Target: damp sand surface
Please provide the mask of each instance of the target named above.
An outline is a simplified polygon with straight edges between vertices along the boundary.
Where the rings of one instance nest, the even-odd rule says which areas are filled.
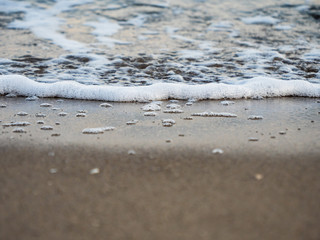
[[[48,99],[40,99],[31,102],[21,98],[10,98],[0,97],[0,103],[7,106],[0,109],[1,132],[0,141],[0,239],[92,239],[208,239],[319,239],[320,206],[318,201],[320,197],[320,167],[319,100],[312,98],[280,98],[257,100],[233,100],[234,104],[225,106],[218,101],[200,101],[187,106],[185,101],[173,102],[181,106],[183,113],[164,113],[170,101],[156,102],[161,108],[154,117],[145,117],[142,108],[148,103],[111,103],[112,107],[102,108],[99,101],[88,101]],[[187,120],[192,114],[201,112],[229,113],[237,115],[233,118],[192,116],[192,120]],[[21,127],[24,131],[13,132],[16,127],[7,123],[26,122],[31,124]],[[164,127],[162,121],[167,119],[174,120],[175,124],[170,127]],[[45,126],[52,126],[51,130],[43,131],[37,121],[43,121]],[[97,134],[84,134],[83,129],[98,129]],[[249,120],[248,116],[264,116],[257,121]],[[83,111],[87,116],[80,118],[75,116]],[[40,107],[42,103],[52,104],[52,107]],[[23,111],[29,114],[24,116],[16,114]],[[134,119],[136,125],[125,124]],[[60,111],[68,114],[60,117]],[[247,141],[253,137],[259,141]],[[41,114],[46,117],[37,117]]]

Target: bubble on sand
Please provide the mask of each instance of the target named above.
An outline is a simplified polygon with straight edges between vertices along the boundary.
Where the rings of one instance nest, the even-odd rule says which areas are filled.
[[[215,149],[213,149],[212,152],[214,154],[222,154],[225,152],[221,149],[217,148]]]
[[[128,125],[134,125],[139,122],[138,121],[138,120],[132,120],[125,123]]]
[[[168,139],[164,142],[169,143],[173,142],[172,141],[171,139]]]
[[[8,106],[5,104],[0,104],[0,108],[6,108]]]
[[[248,120],[262,120],[263,118],[263,116],[259,115],[250,115],[249,117],[248,115]]]
[[[10,123],[6,123],[2,125],[3,127],[18,126],[27,126],[31,124],[28,122],[12,122]]]
[[[189,106],[193,105],[193,102],[185,102],[187,103],[184,105]]]
[[[57,137],[61,135],[60,133],[54,133],[50,135],[53,137]]]
[[[54,174],[58,172],[59,171],[55,168],[51,168],[50,170],[49,168],[49,173]]]
[[[250,98],[253,100],[261,100],[265,99],[261,96],[257,95]]]
[[[39,99],[37,96],[31,96],[29,97],[28,97],[24,100],[29,101],[35,101]]]
[[[129,150],[128,153],[128,155],[135,155],[137,153],[133,150]]]
[[[23,128],[14,128],[12,131],[12,132],[17,133],[26,133],[26,130]]]
[[[177,136],[182,137],[186,136],[184,135],[186,134],[180,134]]]
[[[78,113],[77,112],[76,117],[86,117],[86,114],[84,113]]]
[[[39,129],[44,130],[53,130],[53,127],[49,125],[45,126],[43,126]]]
[[[116,128],[112,127],[100,127],[98,128],[86,128],[82,130],[82,133],[85,134],[101,134],[105,132],[106,131],[112,131]]]
[[[141,108],[143,111],[149,111],[151,112],[156,111],[160,111],[161,109],[161,108],[158,104],[152,103],[145,105]]]
[[[50,110],[56,111],[61,110],[61,108],[53,107],[55,108],[53,108]]]
[[[17,95],[13,93],[10,93],[5,96],[8,98],[16,98],[17,96]]]
[[[184,111],[180,109],[167,109],[162,112],[164,113],[169,113],[173,114],[178,113],[176,114],[180,113],[183,113]]]
[[[192,120],[194,119],[190,116],[186,117],[184,117],[183,120]]]
[[[46,103],[42,103],[41,105],[40,103],[40,107],[52,107],[52,104]]]
[[[98,168],[94,168],[90,170],[89,173],[91,175],[99,174],[100,173],[100,169]]]
[[[179,101],[180,100],[171,99],[173,100],[169,100],[169,102],[174,103],[178,103]]]
[[[174,125],[176,123],[175,120],[171,119],[163,119],[162,122],[163,127],[170,127]]]
[[[173,103],[169,104],[167,104],[166,107],[168,109],[181,109],[181,105]]]
[[[146,112],[145,111],[144,116],[155,116],[158,114],[154,112]]]
[[[194,113],[190,115],[194,116],[207,117],[221,117],[234,118],[238,116],[235,114],[224,112],[219,113],[213,112],[203,112],[201,113]]]
[[[155,104],[159,106],[161,106],[163,102],[161,101],[152,101],[151,104]]]
[[[59,122],[55,122],[55,125],[60,125],[62,123]]]
[[[44,121],[40,120],[41,121],[37,121],[37,124],[44,124]]]
[[[275,139],[277,137],[274,136],[270,136],[271,139]]]
[[[279,131],[280,136],[281,135],[285,135],[286,133],[286,131]]]
[[[46,117],[46,114],[40,113],[36,113],[35,116],[38,117],[42,117],[42,118]]]
[[[63,99],[59,99],[55,101],[58,102],[60,103],[65,101]]]
[[[27,116],[29,114],[25,112],[18,112],[17,115],[20,116]]]
[[[235,102],[231,101],[221,101],[220,104],[223,105],[227,106],[230,105],[235,104]]]
[[[59,113],[58,114],[58,115],[64,117],[62,116],[67,116],[69,114],[65,112],[61,112]]]
[[[259,139],[254,137],[251,137],[247,140],[253,142],[259,141]]]
[[[102,103],[101,102],[100,107],[109,108],[109,107],[113,107],[111,104],[107,103]]]
[[[77,113],[87,113],[87,110],[78,110]]]
[[[14,122],[10,124],[12,125],[10,126],[27,126],[31,124],[28,122]]]

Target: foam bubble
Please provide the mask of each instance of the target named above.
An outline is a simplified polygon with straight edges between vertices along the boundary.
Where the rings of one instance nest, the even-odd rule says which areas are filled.
[[[234,118],[238,116],[235,114],[224,112],[219,113],[213,112],[202,112],[200,113],[195,113],[191,114],[192,116],[209,117],[219,117]]]
[[[215,149],[213,149],[212,152],[214,154],[222,154],[225,152],[221,149],[217,148]]]
[[[20,116],[27,116],[29,114],[26,112],[18,112],[17,115]]]
[[[259,15],[259,16],[244,18],[240,19],[246,24],[258,24],[269,25],[273,25],[279,22],[279,20],[275,18],[268,16],[263,16]]]
[[[158,114],[154,112],[146,112],[145,111],[144,116],[155,116]]]
[[[82,130],[82,133],[85,134],[101,134],[105,132],[106,131],[112,131],[116,128],[112,127],[100,127],[98,128],[86,128]]]
[[[26,130],[22,128],[14,128],[12,131],[12,132],[17,133],[26,133]]]
[[[43,130],[47,130],[45,131],[49,130],[53,130],[53,127],[49,125],[45,126],[43,126],[39,129]]]
[[[73,81],[67,81],[52,83],[40,83],[23,76],[17,75],[0,75],[0,95],[13,93],[24,96],[36,95],[40,97],[58,97],[78,99],[91,100],[116,101],[122,102],[154,100],[163,100],[172,98],[179,99],[186,99],[194,98],[200,100],[234,98],[232,99],[260,97],[282,97],[286,96],[307,97],[320,97],[320,84],[312,83],[301,80],[294,80],[288,81],[265,77],[259,77],[238,81],[230,81],[230,83],[213,83],[198,85],[193,85],[170,83],[158,83],[148,86],[133,87],[84,85]]]
[[[249,117],[248,115],[248,120],[262,120],[263,118],[263,116],[259,115],[250,115]]]

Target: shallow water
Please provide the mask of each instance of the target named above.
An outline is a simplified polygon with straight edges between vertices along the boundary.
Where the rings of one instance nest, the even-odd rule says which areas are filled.
[[[314,2],[307,2],[299,0],[285,1],[253,1],[248,0],[236,1],[203,0],[149,1],[120,0],[116,1],[88,0],[77,1],[77,5],[72,1],[38,1],[34,0],[24,1],[15,1],[11,0],[0,3],[0,52],[2,57],[0,61],[0,75],[20,74],[39,82],[76,81],[84,84],[134,86],[149,85],[160,82],[198,84],[217,82],[232,84],[240,80],[263,76],[284,80],[302,80],[314,83],[320,83],[320,57],[319,6]]]

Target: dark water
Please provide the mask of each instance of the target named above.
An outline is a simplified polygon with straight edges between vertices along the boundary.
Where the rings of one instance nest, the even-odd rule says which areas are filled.
[[[287,80],[294,80],[298,79],[316,83],[320,83],[320,24],[319,17],[320,7],[315,2],[295,1],[207,1],[203,0],[149,1],[120,0],[116,1],[79,1],[74,5],[75,1],[33,1],[5,1],[0,3],[0,74],[20,74],[42,82],[70,80],[91,84],[147,85],[156,82],[181,82],[195,84],[214,82],[230,82],[257,76],[267,76]]]

